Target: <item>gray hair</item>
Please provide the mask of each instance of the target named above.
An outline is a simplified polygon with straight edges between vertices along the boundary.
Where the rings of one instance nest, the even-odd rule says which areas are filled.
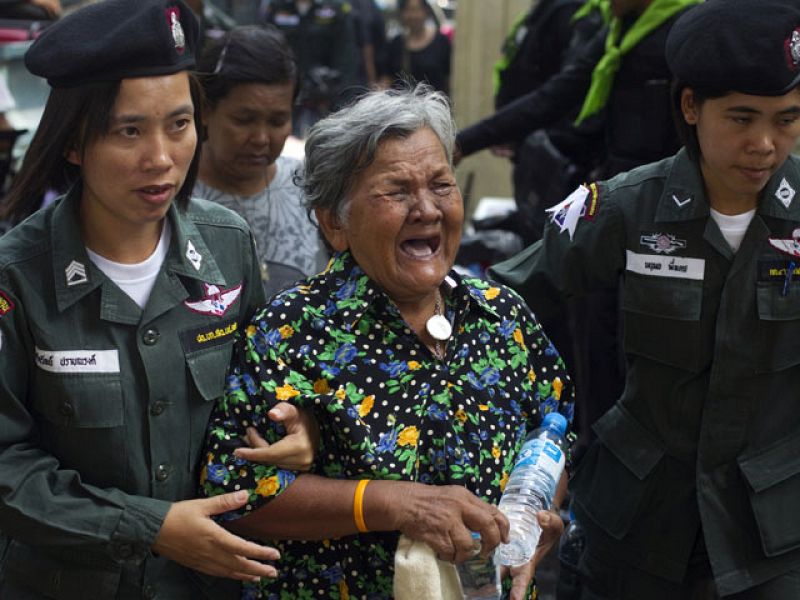
[[[342,222],[346,221],[349,200],[348,195],[357,175],[373,162],[379,144],[387,138],[406,137],[427,126],[439,137],[451,168],[456,129],[447,96],[425,84],[417,84],[416,86],[368,93],[352,104],[317,122],[311,129],[305,144],[305,162],[302,182],[309,210],[320,209],[331,211]]]

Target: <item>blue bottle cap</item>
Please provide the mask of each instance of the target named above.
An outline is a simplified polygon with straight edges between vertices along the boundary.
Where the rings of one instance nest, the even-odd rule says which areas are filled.
[[[557,412],[551,412],[544,416],[542,423],[542,428],[548,428],[555,431],[562,436],[565,434],[567,426],[567,422],[564,416]]]

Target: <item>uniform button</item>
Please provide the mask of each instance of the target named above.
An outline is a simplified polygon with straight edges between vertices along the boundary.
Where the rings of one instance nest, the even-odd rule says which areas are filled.
[[[165,408],[164,402],[157,401],[152,404],[150,411],[151,415],[155,416],[159,416],[164,412]]]
[[[167,464],[160,464],[156,469],[156,479],[160,482],[162,482],[169,478],[170,472],[170,466]]]
[[[116,551],[118,558],[123,559],[127,559],[133,557],[134,551],[132,544],[123,543],[118,545]]]
[[[67,401],[63,401],[59,407],[59,412],[64,416],[71,417],[74,413],[74,408],[71,403]]]
[[[160,333],[155,329],[147,329],[143,335],[142,339],[144,344],[150,346],[155,345],[160,337]]]
[[[143,591],[143,597],[149,600],[156,598],[156,590],[154,586],[150,585],[146,585]]]

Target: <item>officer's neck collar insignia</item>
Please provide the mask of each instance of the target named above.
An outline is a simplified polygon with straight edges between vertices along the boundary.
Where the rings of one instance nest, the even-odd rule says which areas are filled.
[[[693,198],[689,196],[683,199],[677,198],[679,197],[674,194],[673,193],[672,198],[677,206],[678,208],[682,208],[687,205],[691,202]]]
[[[794,189],[784,177],[775,193],[775,197],[788,209],[792,203],[796,193]]]
[[[175,49],[181,55],[185,52],[186,40],[184,31],[180,22],[180,9],[177,7],[170,7],[165,10],[168,25],[170,29],[173,38]]]
[[[792,233],[792,239],[783,239],[769,238],[770,245],[785,254],[795,257],[800,257],[800,228],[795,228]]]
[[[201,265],[203,259],[201,255],[197,252],[191,240],[187,240],[186,253],[185,255],[195,269],[195,270],[200,271]]]
[[[73,259],[65,269],[66,283],[67,287],[83,284],[88,282],[88,278],[86,272],[86,268],[84,264]]]
[[[786,55],[789,68],[793,71],[800,69],[800,27],[797,26],[785,42]]]

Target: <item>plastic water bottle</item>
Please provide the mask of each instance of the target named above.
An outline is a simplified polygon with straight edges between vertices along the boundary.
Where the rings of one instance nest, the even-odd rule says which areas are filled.
[[[500,600],[501,596],[500,582],[496,566],[491,555],[485,558],[476,555],[457,566],[463,600]],[[480,547],[480,534],[472,532],[473,541],[477,552]]]
[[[550,508],[555,490],[564,468],[565,460],[565,443],[566,420],[561,414],[554,412],[544,416],[541,427],[535,430],[525,441],[505,488],[499,507],[510,522],[509,543],[500,545],[496,552],[497,562],[502,565],[517,566],[524,564],[532,558],[541,534],[541,529],[536,518],[537,512]]]
[[[560,600],[574,600],[580,597],[580,581],[578,566],[585,544],[585,537],[583,529],[575,517],[571,508],[569,514],[570,521],[561,538],[559,545],[558,556],[560,564],[559,575],[556,591],[556,597]]]

